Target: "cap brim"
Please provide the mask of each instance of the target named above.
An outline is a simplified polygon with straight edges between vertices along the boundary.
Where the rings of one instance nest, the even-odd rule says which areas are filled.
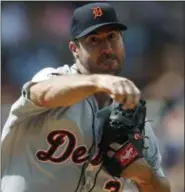
[[[122,31],[127,29],[126,25],[125,25],[121,23],[113,22],[108,22],[110,23],[105,23],[92,26],[88,28],[81,33],[77,36],[74,38],[77,39],[83,37],[87,35],[95,30],[96,30],[101,27],[105,26],[109,26],[109,25],[119,29],[122,30]]]

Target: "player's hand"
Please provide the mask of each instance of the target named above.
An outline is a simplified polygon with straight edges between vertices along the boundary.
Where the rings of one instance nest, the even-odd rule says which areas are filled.
[[[126,78],[109,75],[100,75],[98,79],[98,86],[101,92],[102,91],[107,92],[115,101],[121,104],[123,104],[123,108],[126,109],[130,109],[134,108],[139,101],[141,96],[141,93],[137,86],[131,81],[130,80]]]
[[[122,171],[121,176],[121,177],[129,179],[136,182],[137,183],[148,183],[148,181],[150,181],[152,173],[151,170],[151,168],[144,158],[139,158],[131,164],[125,169]],[[112,145],[111,143],[111,148],[115,150],[116,151],[120,149],[121,145],[117,143],[113,143]],[[113,152],[109,150],[107,153],[109,157],[111,157],[115,154]]]

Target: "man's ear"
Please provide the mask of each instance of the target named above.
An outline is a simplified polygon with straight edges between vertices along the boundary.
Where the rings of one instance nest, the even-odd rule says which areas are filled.
[[[78,54],[77,47],[76,43],[74,41],[70,41],[69,44],[69,49],[70,49],[72,53],[75,58],[78,58]]]

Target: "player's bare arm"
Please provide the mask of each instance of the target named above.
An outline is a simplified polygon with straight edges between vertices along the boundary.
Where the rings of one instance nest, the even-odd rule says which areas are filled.
[[[94,94],[98,92],[104,92],[108,94],[115,100],[120,103],[123,103],[126,108],[132,108],[139,101],[140,97],[140,92],[134,83],[129,80],[125,78],[108,75],[99,75],[93,74],[95,75],[64,75],[58,76],[52,79],[43,81],[32,85],[30,89],[30,97],[33,102],[38,105],[41,106],[54,108],[55,107],[64,106],[62,107],[70,106],[82,100],[88,96]]]
[[[133,163],[121,173],[121,175],[123,178],[127,178],[135,182],[140,192],[163,192],[170,192],[170,185],[168,179],[165,177],[161,177],[155,174],[151,167],[148,164],[144,158],[140,158]]]

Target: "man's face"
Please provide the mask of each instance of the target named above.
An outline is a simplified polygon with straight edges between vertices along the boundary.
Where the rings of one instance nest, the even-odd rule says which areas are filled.
[[[123,42],[120,31],[117,29],[109,27],[104,27],[84,37],[79,40],[79,46],[77,47],[78,57],[80,65],[89,73],[110,74],[115,75],[119,74],[122,68],[125,55]]]

